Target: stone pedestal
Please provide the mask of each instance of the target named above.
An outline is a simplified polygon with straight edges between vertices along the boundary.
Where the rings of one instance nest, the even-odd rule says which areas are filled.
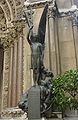
[[[41,119],[40,112],[40,87],[38,86],[33,86],[35,87],[31,87],[30,91],[29,89],[28,98],[28,120],[41,120],[40,117]]]

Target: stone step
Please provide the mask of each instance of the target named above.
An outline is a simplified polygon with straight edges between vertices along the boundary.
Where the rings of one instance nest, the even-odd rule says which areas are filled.
[[[20,117],[12,117],[14,118],[8,117],[2,117],[0,120],[31,120],[25,117],[27,116],[23,115]],[[50,119],[42,118],[40,119],[34,119],[37,120],[64,120],[61,118],[52,118]],[[32,120],[34,120],[33,118]]]
[[[1,120],[30,120],[27,118],[18,117],[16,118],[6,118],[0,119]],[[51,119],[34,119],[37,120],[62,120],[64,119],[53,118]],[[33,118],[32,120],[34,120]],[[78,119],[77,118],[77,120],[78,120]]]
[[[76,117],[72,116],[74,117],[67,117],[63,119],[65,120],[78,120],[78,116]]]
[[[17,117],[19,118],[4,118],[0,119],[1,120],[29,120],[27,119],[23,118],[25,119],[21,118]]]

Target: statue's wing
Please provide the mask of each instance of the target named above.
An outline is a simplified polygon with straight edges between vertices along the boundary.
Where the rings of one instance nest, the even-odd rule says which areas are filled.
[[[38,30],[39,42],[42,44],[44,44],[45,38],[46,26],[46,18],[48,17],[46,17],[48,10],[48,5],[47,3],[43,11],[40,21]]]

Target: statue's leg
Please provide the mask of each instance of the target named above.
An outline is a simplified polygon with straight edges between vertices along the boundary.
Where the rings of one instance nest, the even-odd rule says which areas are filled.
[[[38,77],[37,69],[34,69],[33,72],[33,77],[34,85],[37,85]]]
[[[40,74],[39,69],[34,69],[33,72],[33,77],[34,83],[35,85],[39,85],[40,81]]]

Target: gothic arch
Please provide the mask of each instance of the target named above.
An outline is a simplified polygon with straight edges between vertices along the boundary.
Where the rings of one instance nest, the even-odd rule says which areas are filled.
[[[10,103],[8,103],[7,98],[9,99],[8,91],[10,91],[10,90],[6,84],[8,84],[10,82],[9,79],[9,71],[10,67],[9,65],[10,59],[10,55],[13,48],[13,55],[15,55],[14,59],[13,57],[14,62],[14,66],[16,64],[17,60],[15,62],[15,58],[17,59],[16,53],[15,49],[20,49],[20,46],[22,50],[23,49],[22,40],[22,36],[19,36],[18,33],[22,34],[22,24],[20,20],[22,16],[22,4],[21,0],[0,0],[0,46],[2,45],[4,50],[3,51],[4,53],[3,58],[4,56],[3,71],[3,77],[2,79],[3,83],[1,87],[2,87],[2,93],[0,95],[2,95],[2,97],[0,101],[0,111],[3,106],[7,107],[7,102],[9,105]],[[18,69],[20,67],[21,68],[20,71],[18,70],[18,75],[19,74],[19,72],[23,72],[22,71],[22,51],[19,51],[18,58],[21,57],[20,61],[19,61],[21,64],[21,66],[18,65]],[[20,87],[16,88],[18,89],[17,91],[19,91],[19,95],[17,96],[17,100],[20,94],[21,94],[21,90],[19,90],[20,89],[21,89],[20,83],[19,83],[18,83]],[[14,72],[14,67],[13,69],[13,73],[12,73],[15,77],[16,72]],[[21,74],[17,76],[21,77],[19,78],[21,83],[21,81],[22,77],[20,76]],[[8,107],[10,107],[15,105],[17,103],[12,103],[13,104]],[[12,90],[13,94],[16,94],[13,92]],[[13,80],[15,79],[16,80],[14,77]],[[14,84],[13,88],[15,86]],[[16,98],[13,99],[16,100]],[[13,102],[17,102],[15,101],[13,101]],[[18,19],[19,17],[19,21]],[[17,69],[16,67],[15,69]],[[6,96],[5,94],[6,92]],[[10,96],[11,98],[11,95]],[[11,101],[12,102],[12,99]]]
[[[0,0],[0,7],[2,8],[5,15],[6,21],[7,19],[7,24],[11,23],[12,21],[16,20],[16,19],[19,15],[20,14],[21,15],[22,8],[22,4],[21,0]]]

